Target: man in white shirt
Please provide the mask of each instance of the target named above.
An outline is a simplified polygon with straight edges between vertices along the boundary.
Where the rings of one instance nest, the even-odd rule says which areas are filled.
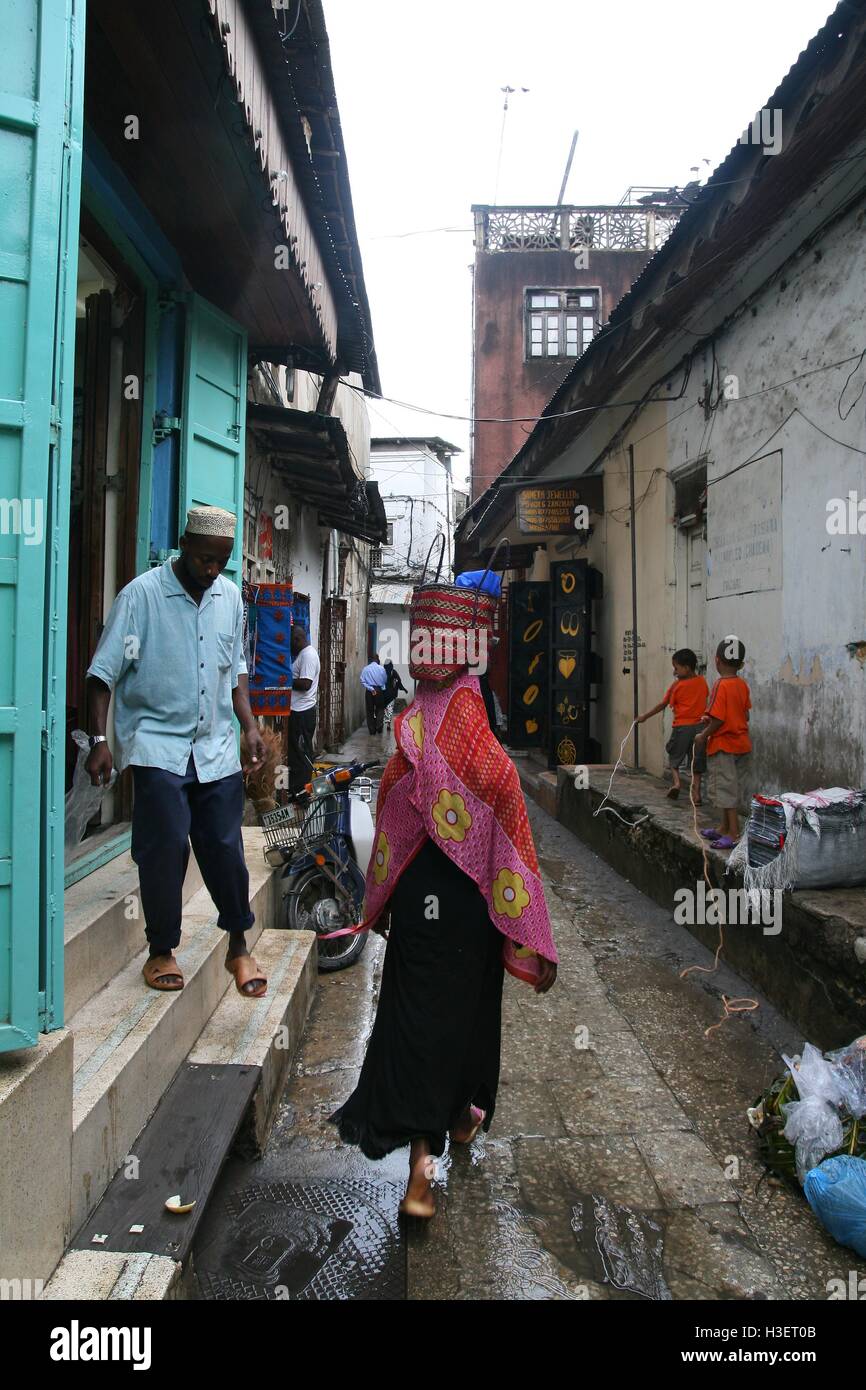
[[[314,740],[316,727],[320,661],[318,654],[310,643],[305,630],[300,624],[293,624],[291,631],[292,672],[293,682],[288,737],[288,751],[290,774],[289,790],[294,793],[300,790],[310,780],[315,752]]]
[[[379,661],[379,655],[375,654],[373,661],[362,669],[360,679],[365,691],[366,718],[368,730],[371,735],[382,732],[384,713],[384,696],[387,683],[387,673]]]

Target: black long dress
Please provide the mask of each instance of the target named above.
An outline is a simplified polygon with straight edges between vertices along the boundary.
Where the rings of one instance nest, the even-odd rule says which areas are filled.
[[[494,1112],[500,1063],[503,938],[491,922],[486,903],[476,886],[429,837],[402,874],[391,900],[391,918],[377,1013],[358,1085],[347,1101],[331,1116],[345,1142],[358,1145],[369,1159],[378,1159],[416,1138],[427,1137],[433,1155],[444,1153],[447,1134],[470,1101],[486,1111],[483,1129],[488,1129]],[[431,915],[431,894],[438,900],[438,917]]]

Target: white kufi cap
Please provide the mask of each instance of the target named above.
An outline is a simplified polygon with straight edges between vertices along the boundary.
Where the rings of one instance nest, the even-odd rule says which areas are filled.
[[[237,524],[236,514],[224,509],[210,506],[202,506],[189,509],[187,516],[186,535],[202,535],[230,539],[234,540]]]

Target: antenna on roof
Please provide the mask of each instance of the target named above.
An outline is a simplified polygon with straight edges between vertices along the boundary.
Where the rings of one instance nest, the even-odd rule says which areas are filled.
[[[579,131],[575,129],[572,139],[568,157],[557,202],[556,206],[562,206],[570,173],[578,139]]]

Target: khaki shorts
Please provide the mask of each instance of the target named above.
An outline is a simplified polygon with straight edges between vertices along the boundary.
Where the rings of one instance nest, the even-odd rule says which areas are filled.
[[[708,760],[711,782],[711,798],[714,805],[721,810],[738,809],[744,800],[743,788],[751,766],[751,753],[735,754],[722,751],[709,755]]]

